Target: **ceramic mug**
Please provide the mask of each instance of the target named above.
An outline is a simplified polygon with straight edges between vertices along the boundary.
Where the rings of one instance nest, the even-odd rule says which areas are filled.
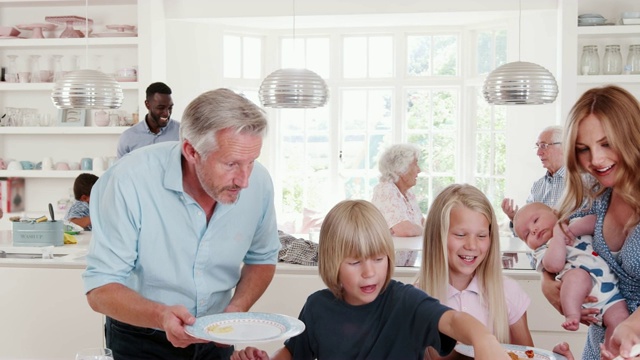
[[[80,163],[78,162],[73,162],[69,163],[70,170],[81,170]]]
[[[110,120],[109,115],[106,111],[102,110],[94,112],[94,123],[98,126],[107,126],[110,124]]]
[[[54,166],[54,165],[53,161],[51,157],[44,157],[42,161],[42,170],[53,170]]]
[[[93,168],[93,160],[90,158],[82,158],[80,163],[81,165],[81,170],[92,170]]]
[[[10,161],[8,165],[7,166],[7,170],[15,171],[16,170],[23,170],[22,166],[20,162],[13,160],[15,161]]]
[[[33,170],[35,166],[35,165],[33,162],[29,161],[20,161],[20,163],[22,167],[23,170]]]
[[[19,72],[18,75],[18,79],[20,83],[29,83],[31,78],[31,73],[29,72]]]
[[[56,162],[55,169],[58,170],[70,170],[69,164],[66,162],[58,162],[57,164]]]
[[[93,170],[98,171],[104,171],[105,169],[105,162],[103,157],[95,157],[92,162],[93,168]]]

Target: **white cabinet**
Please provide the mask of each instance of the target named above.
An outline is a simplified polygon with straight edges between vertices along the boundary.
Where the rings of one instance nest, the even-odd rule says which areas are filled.
[[[4,294],[0,297],[0,307],[2,311],[2,320],[0,324],[0,360],[11,359],[73,359],[77,350],[104,346],[103,323],[103,316],[90,308],[84,294],[81,275],[84,269],[80,267],[72,268],[64,268],[5,266],[0,266],[0,285]]]
[[[640,11],[640,3],[634,0],[615,0],[604,2],[596,0],[562,0],[560,4],[563,36],[562,57],[561,93],[562,101],[562,121],[566,119],[570,109],[580,95],[590,88],[611,84],[618,85],[628,90],[638,98],[640,98],[640,75],[629,75],[625,74],[617,75],[581,75],[580,62],[583,46],[588,45],[597,45],[600,59],[601,69],[604,62],[605,45],[620,45],[623,67],[626,65],[629,45],[640,44],[640,25],[618,25],[622,11]],[[578,15],[588,13],[599,14],[606,18],[608,23],[614,23],[617,25],[587,26],[577,26]]]
[[[0,66],[5,68],[10,64],[8,55],[16,56],[17,72],[30,71],[32,67],[33,55],[37,55],[38,69],[54,71],[54,55],[61,55],[62,71],[70,71],[76,68],[96,69],[109,74],[115,73],[118,69],[138,67],[138,78],[146,83],[150,76],[144,69],[150,65],[149,44],[142,44],[148,37],[151,22],[150,0],[89,0],[87,7],[84,0],[57,1],[47,0],[0,0],[0,26],[13,26],[21,30],[20,38],[0,38]],[[85,123],[83,127],[56,126],[61,112],[54,107],[50,97],[54,82],[28,83],[0,82],[0,117],[8,112],[7,108],[24,108],[35,109],[40,114],[47,114],[52,126],[0,126],[0,158],[40,162],[45,157],[51,157],[54,162],[79,162],[83,158],[107,157],[116,156],[117,139],[127,127],[118,126],[98,127],[93,124],[93,110],[87,110]],[[83,171],[46,171],[36,170],[10,171],[2,170],[0,177],[25,177],[25,210],[27,214],[47,214],[47,203],[56,203],[59,199],[68,197],[74,178]],[[32,32],[24,24],[45,23],[46,16],[72,16],[85,17],[93,20],[92,33],[100,36],[84,38],[58,38],[66,26],[60,25],[53,31],[44,31],[44,39],[31,38]],[[145,85],[141,82],[120,82],[125,96],[120,113],[129,116],[143,107]],[[107,32],[114,33],[113,26],[106,25],[135,25],[139,36],[105,36]],[[84,25],[74,25],[75,29],[85,32]]]
[[[603,73],[604,64],[605,46],[610,45],[619,45],[621,49],[623,69],[626,64],[629,45],[640,44],[640,25],[613,25],[609,26],[588,26],[578,27],[577,32],[578,37],[577,41],[578,61],[575,71],[579,74],[580,68],[580,59],[583,46],[590,45],[597,45],[600,58],[601,69],[600,74]],[[624,72],[620,75],[578,75],[577,82],[579,87],[590,87],[602,84],[617,84],[626,87],[632,87],[640,85],[640,75],[632,75],[626,74]]]

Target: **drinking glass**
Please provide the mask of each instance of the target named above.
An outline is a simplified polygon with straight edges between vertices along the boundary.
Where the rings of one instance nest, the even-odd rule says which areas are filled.
[[[84,349],[77,352],[76,355],[75,360],[114,360],[112,351],[107,348],[93,348],[89,349]]]
[[[40,55],[32,55],[30,56],[31,64],[31,77],[30,82],[34,83],[38,83],[42,81],[39,63]]]
[[[17,83],[18,81],[18,72],[16,60],[18,56],[16,55],[7,55],[8,59],[9,57],[9,62],[6,70],[5,77],[6,82]]]
[[[55,54],[57,55],[52,55],[53,63],[53,80],[54,82],[58,82],[60,80],[64,77],[64,73],[62,69],[61,61],[62,55]]]

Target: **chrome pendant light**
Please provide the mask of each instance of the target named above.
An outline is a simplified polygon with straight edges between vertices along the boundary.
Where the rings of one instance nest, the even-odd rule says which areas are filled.
[[[58,109],[118,109],[122,104],[124,96],[120,84],[111,76],[96,70],[81,69],[71,72],[56,82],[51,95],[52,102]],[[85,51],[85,58],[88,59],[88,42],[89,30],[88,7],[88,0],[85,0],[85,36],[86,40]]]
[[[497,68],[488,75],[484,83],[483,90],[484,97],[488,103],[498,105],[546,104],[555,102],[558,92],[558,86],[555,78],[547,69],[539,65],[528,62],[517,61],[505,64]],[[521,41],[520,37],[521,15],[521,0],[519,2],[519,17],[518,22],[519,60],[520,58],[520,45]]]
[[[277,108],[315,108],[325,106],[328,100],[328,88],[325,81],[316,73],[307,69],[299,68],[288,68],[274,71],[264,79],[259,89],[259,98],[263,106]],[[295,44],[295,0],[293,2],[293,36]]]
[[[85,109],[117,109],[122,105],[123,99],[123,92],[119,84],[113,77],[96,70],[81,69],[71,72],[66,75],[55,84],[51,97],[54,104],[57,108],[64,109],[70,109],[74,108]]]
[[[328,88],[324,80],[314,72],[306,69],[287,68],[275,71],[265,78],[260,87],[259,92],[259,97],[263,106],[277,108],[316,108],[326,105],[328,98]]]

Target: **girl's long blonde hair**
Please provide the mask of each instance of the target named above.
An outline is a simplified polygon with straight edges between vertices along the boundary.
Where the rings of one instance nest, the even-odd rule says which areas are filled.
[[[493,333],[501,343],[510,343],[510,333],[508,319],[508,311],[504,289],[501,262],[498,225],[495,213],[491,204],[487,198],[479,189],[467,184],[453,184],[444,189],[434,200],[427,215],[423,240],[422,265],[419,273],[417,286],[424,291],[444,303],[448,301],[449,269],[447,247],[447,241],[450,224],[450,217],[452,209],[458,206],[462,206],[482,214],[489,222],[489,230],[491,243],[486,257],[476,270],[480,291],[481,300],[488,309],[489,319],[493,319]]]

